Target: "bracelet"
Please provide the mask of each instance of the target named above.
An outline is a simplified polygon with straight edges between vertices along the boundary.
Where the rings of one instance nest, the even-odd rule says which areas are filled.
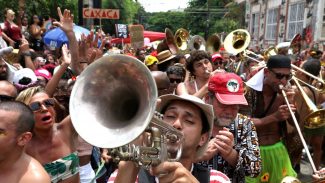
[[[24,51],[26,52],[22,52],[21,55],[26,56],[31,56],[31,52],[29,51]]]

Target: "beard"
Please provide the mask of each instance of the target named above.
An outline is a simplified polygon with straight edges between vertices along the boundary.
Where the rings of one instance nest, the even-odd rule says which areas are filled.
[[[234,121],[235,117],[231,116],[225,116],[221,117],[216,117],[214,121],[214,123],[216,126],[223,127],[227,127]]]

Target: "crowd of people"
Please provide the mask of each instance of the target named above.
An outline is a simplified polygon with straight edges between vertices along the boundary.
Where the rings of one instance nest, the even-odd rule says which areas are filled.
[[[58,9],[59,20],[53,22],[53,26],[62,28],[70,43],[54,50],[43,42],[42,38],[47,29],[40,23],[40,18],[34,14],[29,25],[27,16],[21,11],[16,19],[15,12],[9,8],[4,11],[5,19],[0,29],[0,50],[10,46],[14,48],[12,53],[0,52],[0,182],[17,182],[21,183],[38,182],[84,183],[97,182],[222,182],[260,182],[279,183],[286,177],[296,177],[300,172],[300,165],[304,150],[293,120],[297,119],[312,152],[313,162],[317,170],[312,176],[316,180],[325,179],[325,174],[323,153],[324,147],[325,123],[315,128],[304,128],[306,119],[311,112],[303,98],[302,92],[306,93],[315,106],[325,107],[325,94],[310,86],[325,85],[304,72],[320,78],[324,78],[325,50],[313,50],[313,46],[300,50],[294,55],[290,55],[287,50],[268,57],[263,60],[255,55],[248,58],[230,53],[222,47],[214,53],[195,49],[176,54],[167,48],[162,50],[149,45],[132,50],[129,45],[116,48],[102,32],[81,36],[81,40],[77,40],[73,28],[73,17],[71,11]],[[80,74],[99,58],[114,54],[123,54],[140,60],[149,70],[155,81],[159,96],[156,111],[162,114],[163,121],[183,134],[182,153],[178,162],[164,161],[157,166],[145,167],[139,166],[131,161],[113,161],[108,149],[96,147],[80,137],[74,127],[69,114],[69,103],[71,91]],[[292,76],[302,81],[303,92],[292,80]],[[100,175],[101,170],[100,161],[104,161],[106,173]],[[294,71],[293,65],[302,68]],[[135,144],[143,144],[139,138]],[[262,50],[253,49],[257,54]],[[161,41],[159,48],[165,47]],[[97,45],[100,36],[101,45]]]

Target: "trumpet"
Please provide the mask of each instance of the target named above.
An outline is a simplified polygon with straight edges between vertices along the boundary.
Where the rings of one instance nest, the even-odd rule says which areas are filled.
[[[123,160],[136,162],[138,165],[147,167],[150,165],[156,165],[164,161],[176,161],[180,158],[183,135],[176,129],[166,123],[164,123],[159,115],[155,114],[157,95],[157,90],[155,82],[148,68],[142,62],[135,58],[124,55],[110,55],[99,59],[85,69],[78,78],[72,90],[69,106],[73,126],[79,135],[87,142],[95,146],[103,148],[109,148],[112,156],[113,160],[117,162]],[[144,132],[148,132],[150,138],[143,140],[151,144],[141,146],[131,144],[131,142],[139,137]],[[180,148],[177,152],[170,152],[168,148],[177,146],[178,144]]]

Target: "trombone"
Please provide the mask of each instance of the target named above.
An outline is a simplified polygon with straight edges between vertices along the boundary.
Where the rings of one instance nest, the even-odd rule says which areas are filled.
[[[308,128],[317,128],[322,126],[325,125],[325,109],[318,109],[308,96],[304,91],[303,89],[296,78],[297,77],[293,77],[292,79],[296,84],[298,88],[298,89],[301,93],[304,100],[305,101],[310,112],[306,117],[305,120],[305,127]],[[309,160],[313,170],[313,172],[316,172],[317,170],[314,163],[312,158],[305,140],[303,136],[298,122],[291,108],[289,103],[288,98],[284,90],[284,86],[280,85],[279,87],[285,100],[287,106],[291,115],[299,136],[305,150],[306,150],[307,156]]]
[[[266,61],[267,61],[269,57],[277,54],[279,49],[280,49],[284,46],[278,46],[282,44],[281,43],[277,46],[275,47],[271,47],[264,52],[263,56],[255,53],[246,49],[248,46],[250,41],[250,37],[249,32],[243,29],[238,29],[234,31],[233,30],[230,34],[229,33],[225,39],[224,46],[226,50],[230,53],[237,54],[242,53],[243,56],[259,63],[260,64],[266,65]],[[296,70],[301,72],[314,79],[318,82],[316,87],[311,85],[316,91],[323,93],[325,92],[325,83],[322,79],[311,74],[307,72],[293,64],[291,64],[291,67]],[[293,41],[283,44],[285,45],[289,45],[288,47],[292,49],[294,54],[300,49],[300,44],[301,36],[300,34],[296,34],[292,40]],[[258,57],[259,58],[263,59],[263,61],[261,61],[248,55],[248,54],[252,54]],[[240,65],[241,61],[240,62],[237,66],[236,71],[238,71],[238,65]]]

